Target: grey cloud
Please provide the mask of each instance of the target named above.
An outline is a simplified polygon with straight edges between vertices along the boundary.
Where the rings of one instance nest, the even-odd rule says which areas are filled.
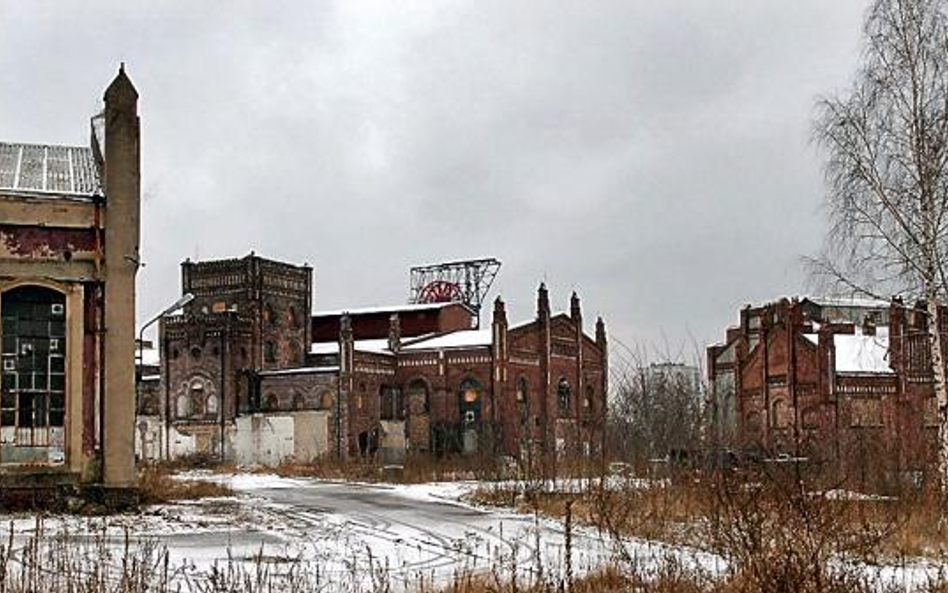
[[[258,253],[315,265],[318,308],[405,300],[410,264],[490,254],[505,262],[497,283],[516,319],[532,316],[537,282],[547,280],[556,306],[565,309],[572,288],[583,295],[588,317],[601,313],[624,342],[703,342],[717,339],[743,303],[804,290],[800,255],[815,252],[822,232],[820,158],[807,143],[814,96],[845,86],[855,66],[865,0],[780,2],[706,2],[701,0],[570,2],[456,1],[412,4],[376,2],[228,3],[0,1],[0,132],[3,140],[85,143],[87,119],[121,59],[142,93],[144,220],[140,313],[145,317],[176,296],[178,263],[186,257],[211,257]]]

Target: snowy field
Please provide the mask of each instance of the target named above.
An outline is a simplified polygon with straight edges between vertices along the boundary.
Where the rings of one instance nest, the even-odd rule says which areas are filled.
[[[547,519],[494,509],[476,508],[459,500],[479,484],[468,482],[403,485],[356,484],[309,479],[290,479],[269,475],[243,474],[231,476],[207,475],[200,478],[228,482],[236,496],[144,508],[141,513],[90,519],[57,515],[45,518],[40,526],[32,515],[0,517],[0,535],[6,536],[12,527],[17,542],[24,542],[40,528],[47,534],[67,533],[77,539],[105,536],[116,548],[123,545],[127,534],[134,545],[155,541],[168,550],[171,565],[192,580],[204,579],[215,564],[267,562],[276,567],[301,563],[322,582],[339,584],[338,590],[372,590],[374,579],[384,578],[398,588],[412,588],[419,583],[445,582],[460,574],[494,571],[507,578],[514,573],[528,582],[539,575],[554,576],[565,571],[567,557],[563,525]],[[723,568],[720,559],[702,552],[629,539],[620,544],[645,567],[669,556],[697,569],[715,571]],[[571,563],[576,576],[616,560],[616,543],[592,530],[573,529]]]
[[[179,579],[200,583],[217,567],[244,563],[250,569],[264,563],[275,572],[301,566],[321,584],[321,591],[366,591],[377,589],[380,580],[397,589],[410,590],[422,583],[444,583],[460,574],[493,571],[505,579],[516,573],[521,582],[564,574],[567,562],[563,525],[555,521],[497,509],[477,508],[459,500],[480,483],[464,482],[405,485],[357,484],[251,474],[225,476],[208,474],[199,477],[227,482],[236,493],[231,497],[148,507],[140,513],[90,519],[57,515],[46,518],[39,524],[34,516],[0,516],[0,534],[5,539],[13,528],[15,544],[22,545],[40,528],[47,534],[65,534],[77,539],[103,538],[120,551],[127,537],[133,547],[154,543],[169,551],[170,563]],[[574,575],[632,557],[640,570],[646,570],[671,557],[687,569],[718,575],[726,570],[726,563],[717,556],[697,550],[634,539],[617,542],[590,529],[575,528],[572,535],[571,562]],[[920,564],[866,568],[885,582],[911,588],[912,583],[922,582],[933,567]]]

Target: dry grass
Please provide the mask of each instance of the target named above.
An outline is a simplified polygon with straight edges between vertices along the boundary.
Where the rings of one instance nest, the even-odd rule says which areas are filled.
[[[602,570],[576,579],[570,584],[555,582],[536,584],[524,584],[509,580],[505,581],[500,579],[495,575],[460,575],[450,584],[441,588],[422,587],[418,593],[427,593],[435,591],[442,593],[556,593],[567,590],[573,593],[600,593],[634,591],[643,591],[636,584],[635,579],[613,568],[606,568]]]
[[[568,504],[577,522],[606,529],[624,536],[634,536],[677,544],[699,546],[706,541],[696,528],[701,518],[710,515],[713,502],[702,483],[686,480],[648,485],[631,481],[611,483],[603,489],[595,479],[578,492],[549,491],[543,484],[519,484],[504,482],[479,488],[472,493],[470,500],[476,504],[512,507],[521,512],[531,513],[538,512],[547,516],[560,519],[564,517]]]
[[[194,479],[182,480],[175,477],[173,470],[159,466],[149,466],[140,470],[138,483],[140,499],[142,504],[159,504],[177,501],[229,496],[234,494],[232,489],[228,485],[213,481]]]

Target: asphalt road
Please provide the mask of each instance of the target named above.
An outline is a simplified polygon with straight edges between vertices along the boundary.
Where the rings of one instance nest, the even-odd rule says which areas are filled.
[[[486,510],[418,493],[408,495],[401,489],[382,486],[334,483],[315,480],[293,480],[290,486],[241,488],[237,501],[223,506],[208,505],[204,510],[210,516],[234,516],[232,523],[218,521],[208,527],[164,533],[158,537],[178,562],[193,564],[196,570],[206,570],[213,562],[226,563],[228,558],[253,562],[256,556],[277,563],[299,558],[322,575],[337,581],[362,581],[382,575],[396,583],[443,580],[460,573],[494,571],[509,575],[515,570],[521,578],[564,574],[566,555],[562,526],[549,520],[497,510]],[[572,563],[577,573],[601,564],[607,556],[609,545],[593,533],[575,530],[571,545]]]

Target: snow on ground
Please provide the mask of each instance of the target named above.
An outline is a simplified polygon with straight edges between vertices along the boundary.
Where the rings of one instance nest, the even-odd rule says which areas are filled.
[[[421,581],[447,581],[459,573],[494,570],[502,576],[516,575],[527,580],[541,572],[547,575],[561,573],[567,564],[564,526],[558,521],[501,509],[473,507],[460,499],[485,483],[475,481],[400,485],[344,483],[307,478],[285,478],[269,474],[218,475],[187,471],[181,479],[212,479],[228,483],[236,494],[230,497],[147,507],[142,512],[90,519],[61,515],[51,516],[38,523],[34,516],[0,516],[0,537],[6,537],[11,527],[20,546],[40,528],[46,533],[85,538],[104,535],[120,550],[127,532],[133,540],[153,540],[168,550],[172,565],[181,567],[193,582],[204,578],[215,564],[268,562],[279,568],[298,561],[328,591],[367,591],[379,588],[380,574],[396,589],[408,590]],[[616,561],[617,557],[634,558],[639,570],[657,569],[664,559],[673,558],[685,568],[721,575],[727,564],[718,556],[695,549],[631,538],[616,542],[591,529],[577,528],[572,532],[571,563],[576,576]],[[890,582],[923,582],[931,566],[871,568],[882,578]],[[576,485],[566,481],[565,489]]]

